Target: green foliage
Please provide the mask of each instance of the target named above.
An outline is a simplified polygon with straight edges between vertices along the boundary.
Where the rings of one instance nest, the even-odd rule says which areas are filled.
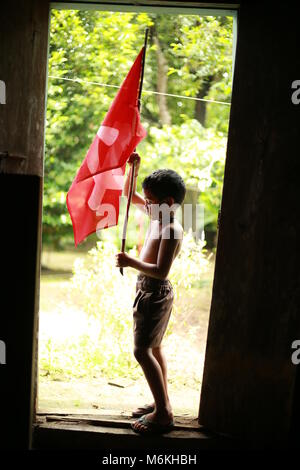
[[[175,296],[185,292],[185,290],[193,288],[193,287],[200,288],[202,275],[207,271],[209,264],[209,257],[205,248],[206,242],[199,239],[196,242],[193,236],[191,230],[184,233],[184,237],[180,253],[175,259],[172,266],[169,277],[174,289]],[[176,314],[176,318],[179,318],[180,313],[178,313],[178,317]]]
[[[201,17],[194,15],[185,16],[181,15],[172,18],[173,24],[171,29],[168,16],[160,15],[157,22],[159,33],[162,38],[167,34],[169,47],[165,48],[169,64],[169,80],[168,84],[169,92],[190,97],[198,97],[221,101],[230,102],[231,91],[232,43],[232,17],[215,17],[209,16]],[[212,127],[223,132],[227,132],[230,106],[213,104],[208,106],[207,127]],[[172,122],[179,123],[178,115],[183,119],[194,116],[196,101],[169,99],[168,103],[172,114]],[[207,88],[207,93],[200,93]]]
[[[187,121],[180,125],[166,126],[160,129],[152,127],[149,131],[149,138],[140,144],[143,161],[140,170],[137,186],[137,190],[141,192],[142,190],[141,184],[144,177],[157,168],[171,168],[178,172],[183,178],[187,187],[194,188],[199,191],[198,203],[204,205],[204,225],[212,227],[216,225],[218,212],[221,202],[221,198],[226,150],[226,138],[222,133],[210,128],[203,128],[197,120],[187,120]]]
[[[43,217],[43,243],[59,249],[64,247],[66,243],[73,244],[73,229],[66,205],[66,194],[107,111],[117,89],[112,87],[120,85],[142,45],[146,26],[156,30],[168,65],[168,92],[188,96],[196,96],[205,82],[209,80],[208,98],[229,101],[231,90],[231,55],[232,19],[228,18],[173,15],[161,15],[141,13],[120,13],[93,11],[53,10],[51,15],[48,94],[46,124]],[[192,119],[195,115],[196,101],[167,97],[167,103],[174,127],[170,134],[180,134],[180,148],[190,148],[190,134],[195,139],[194,128],[199,129]],[[156,95],[143,92],[142,107],[142,120],[149,133],[146,145],[139,146],[145,161],[149,160],[147,152],[157,155],[158,145],[154,140],[160,136],[161,126]],[[207,107],[207,126],[226,134],[230,107],[212,104]],[[144,77],[144,90],[157,90],[157,58],[155,46],[150,37]],[[181,151],[175,153],[177,161],[173,160],[174,148],[170,148],[167,161],[160,160],[158,165],[184,168],[187,174],[199,173],[200,161],[194,158],[188,160]],[[217,191],[221,187],[222,173],[216,170],[212,177],[216,179],[216,193],[211,204],[210,195],[206,196],[206,204],[214,212],[218,203]],[[79,79],[83,81],[63,81],[58,78]],[[167,156],[167,141],[165,141],[163,154]],[[217,133],[212,131],[214,139],[218,142]],[[96,82],[111,86],[98,86]],[[197,138],[204,136],[202,131]],[[191,179],[188,175],[188,185]],[[180,133],[179,129],[186,130]]]
[[[112,243],[99,241],[96,247],[90,250],[85,259],[79,258],[75,260],[70,295],[80,292],[80,301],[82,313],[82,317],[74,312],[74,305],[71,301],[69,314],[65,308],[61,313],[59,319],[54,322],[56,326],[53,332],[49,326],[43,329],[43,334],[40,339],[40,375],[46,375],[55,380],[74,377],[93,377],[102,376],[111,377],[126,376],[134,379],[140,377],[142,373],[133,355],[132,312],[132,306],[135,295],[135,287],[137,271],[130,268],[124,268],[124,277],[120,275],[119,269],[116,269],[114,256],[116,252],[116,248]],[[199,287],[199,279],[208,267],[208,262],[204,248],[205,243],[200,241],[196,243],[191,233],[185,233],[181,251],[173,263],[169,277],[172,283],[175,295],[173,311],[165,337],[172,336],[172,341],[177,344],[178,339],[174,332],[174,326],[177,322],[182,320],[181,313],[176,306],[176,302],[186,289],[194,286]],[[70,332],[78,323],[75,335]],[[128,253],[137,256],[135,248]]]

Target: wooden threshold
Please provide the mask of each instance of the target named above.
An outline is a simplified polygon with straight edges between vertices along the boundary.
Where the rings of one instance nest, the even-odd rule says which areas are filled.
[[[132,430],[130,424],[134,419],[129,415],[94,415],[46,413],[37,413],[33,431],[33,449],[87,450],[114,449],[153,449],[197,449],[201,450],[212,449],[233,449],[240,448],[240,443],[230,438],[213,434],[197,423],[197,419],[174,416],[175,428],[169,433],[158,436],[141,436]]]

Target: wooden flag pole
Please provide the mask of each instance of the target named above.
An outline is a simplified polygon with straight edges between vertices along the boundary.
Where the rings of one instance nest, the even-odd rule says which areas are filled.
[[[125,252],[126,235],[129,215],[129,210],[132,197],[133,189],[133,185],[135,174],[135,162],[133,162],[131,167],[130,182],[130,188],[127,203],[126,213],[124,221],[122,239],[122,245],[121,252]],[[145,60],[149,28],[146,28],[145,35],[144,44],[144,48],[142,60],[142,64],[139,88],[138,102],[138,106],[139,112],[141,107],[141,98],[143,83],[144,74]],[[120,268],[120,272],[123,276],[123,267]]]

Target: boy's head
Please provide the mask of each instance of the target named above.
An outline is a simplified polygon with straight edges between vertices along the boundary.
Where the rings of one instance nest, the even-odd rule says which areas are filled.
[[[151,203],[156,204],[161,204],[165,203],[169,206],[177,205],[176,210],[182,203],[185,197],[186,191],[186,187],[182,177],[178,173],[171,169],[160,169],[154,171],[143,180],[142,185],[146,198],[150,199]]]

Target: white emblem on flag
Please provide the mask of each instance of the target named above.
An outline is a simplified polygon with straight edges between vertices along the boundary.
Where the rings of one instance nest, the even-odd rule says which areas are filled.
[[[107,172],[101,173],[97,175],[93,176],[95,184],[88,201],[88,205],[90,209],[96,211],[100,209],[105,191],[108,190],[122,190],[124,182],[124,176],[120,167]],[[101,214],[96,213],[97,216]]]
[[[98,137],[108,146],[109,146],[113,145],[117,138],[119,134],[119,130],[115,128],[110,127],[101,125],[97,133]]]

